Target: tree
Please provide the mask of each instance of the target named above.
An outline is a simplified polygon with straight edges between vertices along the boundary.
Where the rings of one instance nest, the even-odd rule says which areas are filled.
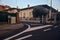
[[[60,19],[60,12],[58,12],[57,15],[56,19],[57,19],[58,22]]]
[[[45,21],[47,19],[45,19],[48,12],[48,10],[46,8],[42,7],[35,7],[33,10],[33,17],[36,18],[40,18],[41,22]],[[42,18],[43,18],[43,19],[42,20]]]

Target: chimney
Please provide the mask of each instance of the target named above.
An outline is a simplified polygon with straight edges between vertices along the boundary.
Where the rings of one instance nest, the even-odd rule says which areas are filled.
[[[29,3],[28,6],[27,4],[28,8],[30,7]]]

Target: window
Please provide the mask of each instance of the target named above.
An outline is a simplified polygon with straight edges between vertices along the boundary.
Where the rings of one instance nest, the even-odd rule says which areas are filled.
[[[33,15],[31,11],[30,14],[31,18]]]
[[[26,18],[24,17],[26,16],[24,12],[23,18]]]

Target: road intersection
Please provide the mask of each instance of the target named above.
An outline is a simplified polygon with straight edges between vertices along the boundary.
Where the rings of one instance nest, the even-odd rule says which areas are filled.
[[[28,27],[27,29],[19,33],[12,36],[5,39],[3,40],[8,40],[18,36],[24,33],[32,31],[38,30],[43,28],[53,26],[51,25],[46,25],[42,26],[32,27],[31,29],[30,25],[26,24]],[[32,33],[31,35],[20,38],[18,38],[19,40],[26,37],[33,36]],[[49,30],[51,29],[48,29],[45,31]]]

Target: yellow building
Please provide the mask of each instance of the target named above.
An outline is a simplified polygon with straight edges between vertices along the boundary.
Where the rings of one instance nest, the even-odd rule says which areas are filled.
[[[33,9],[29,8],[25,9],[21,9],[19,13],[19,17],[22,18],[29,19],[33,17],[33,12],[32,14]]]
[[[8,23],[10,24],[14,24],[18,23],[19,17],[18,9],[20,12],[20,9],[15,8],[11,8],[3,11],[6,12],[9,14],[8,17]]]
[[[7,10],[4,11],[7,11],[9,13],[14,13],[18,12],[17,9],[18,8],[11,8]]]
[[[10,13],[18,13],[18,17],[17,18],[18,20],[26,20],[27,21],[27,20],[38,20],[41,21],[40,19],[42,19],[42,24],[45,21],[45,22],[48,22],[49,20],[52,20],[53,17],[53,21],[55,16],[54,16],[56,14],[57,11],[54,8],[49,7],[48,5],[37,5],[37,6],[32,6],[31,8],[29,4],[27,8],[23,8],[23,9],[11,8],[6,11]],[[42,16],[40,14],[42,12],[44,14],[45,11],[47,13],[46,16],[44,16],[42,15]],[[50,8],[53,10],[51,12],[52,12],[52,14],[50,14],[49,10],[50,11]],[[39,13],[37,11],[34,10],[39,9],[40,12]],[[33,13],[33,11],[37,12],[37,14]],[[37,17],[35,18],[34,15],[36,15]],[[40,18],[39,16],[41,16]],[[37,8],[35,9],[35,8]],[[42,11],[42,10],[44,10]],[[38,15],[37,15],[38,14]],[[39,16],[38,16],[39,15]],[[51,18],[52,17],[52,18]]]
[[[53,18],[54,21],[54,16],[57,11],[53,8],[52,8],[47,5],[39,5],[30,7],[30,6],[29,4],[27,8],[20,9],[19,14],[19,19],[22,20],[30,20],[32,17],[34,20],[35,17],[33,15],[33,11],[35,11],[34,8],[36,8],[40,10],[44,9],[43,10],[42,12],[44,13],[45,11],[47,13],[46,16],[41,16],[43,17],[38,20],[42,19],[42,22],[46,21],[47,23],[49,19],[50,21],[50,19],[53,20],[51,19]],[[50,11],[50,7],[52,10],[51,12],[53,13],[51,15],[49,11]],[[38,16],[36,19],[39,18]],[[39,15],[38,12],[37,14]],[[52,18],[49,18],[51,17],[52,17]],[[40,11],[40,13],[41,13],[41,12]]]

